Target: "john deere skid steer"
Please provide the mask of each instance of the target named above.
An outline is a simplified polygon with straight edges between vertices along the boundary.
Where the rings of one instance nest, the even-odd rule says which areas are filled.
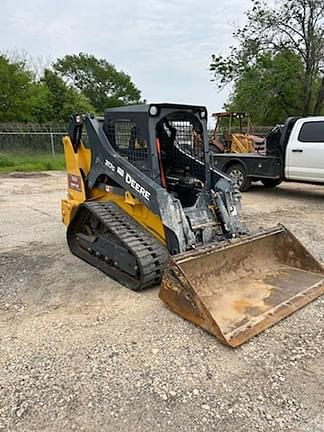
[[[216,336],[225,344],[236,346],[298,309],[324,292],[324,272],[322,267],[287,229],[280,225],[270,230],[251,233],[241,226],[239,218],[240,196],[230,177],[210,166],[206,120],[207,112],[204,107],[172,104],[143,104],[106,110],[104,118],[96,118],[88,114],[72,116],[68,135],[63,139],[68,177],[68,195],[62,202],[62,218],[67,227],[67,240],[72,253],[105,273],[130,289],[141,290],[149,286],[161,284],[159,296],[174,312],[200,326]]]

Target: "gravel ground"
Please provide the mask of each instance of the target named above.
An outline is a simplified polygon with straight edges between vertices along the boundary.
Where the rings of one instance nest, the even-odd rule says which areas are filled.
[[[319,299],[237,349],[233,350],[220,344],[216,339],[170,312],[158,299],[158,287],[139,293],[131,292],[71,255],[65,243],[65,230],[60,220],[59,200],[65,193],[65,174],[52,172],[32,175],[7,175],[0,178],[0,431],[156,431],[304,431],[315,432],[324,431],[324,386],[323,337],[324,297]],[[243,221],[251,227],[271,226],[281,221],[294,232],[319,260],[324,261],[324,187],[308,185],[284,184],[272,191],[256,186],[243,195]]]

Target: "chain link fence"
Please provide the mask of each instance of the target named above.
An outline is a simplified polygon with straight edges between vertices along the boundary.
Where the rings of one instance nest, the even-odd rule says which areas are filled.
[[[49,125],[33,124],[9,123],[0,123],[0,155],[24,154],[28,155],[37,154],[46,154],[51,155],[53,159],[63,154],[62,138],[67,133],[66,125],[60,124]],[[253,133],[257,135],[264,136],[271,130],[272,126],[259,126],[253,128]],[[209,136],[211,137],[213,130],[209,128]],[[238,130],[233,129],[233,132],[238,132]]]
[[[8,123],[0,123],[0,155],[11,155],[24,154],[29,155],[38,154],[49,155],[54,159],[58,156],[63,154],[62,138],[66,132],[66,125],[50,125],[30,124]]]
[[[59,170],[64,169],[65,163],[62,139],[67,131],[67,124],[32,124],[10,123],[0,123],[0,174],[15,171],[24,171]],[[272,127],[257,127],[252,131],[258,135],[265,136]],[[83,141],[87,144],[87,136],[83,135]],[[209,139],[212,135],[212,131],[209,129]]]

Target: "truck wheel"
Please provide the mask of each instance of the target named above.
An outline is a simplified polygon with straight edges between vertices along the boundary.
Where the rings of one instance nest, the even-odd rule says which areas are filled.
[[[275,187],[281,183],[281,180],[279,179],[263,179],[261,180],[263,184],[266,188],[270,188]]]
[[[229,167],[226,172],[234,181],[238,186],[240,191],[242,192],[246,191],[250,188],[251,182],[250,178],[248,178],[246,172],[244,168],[241,164],[234,164]]]

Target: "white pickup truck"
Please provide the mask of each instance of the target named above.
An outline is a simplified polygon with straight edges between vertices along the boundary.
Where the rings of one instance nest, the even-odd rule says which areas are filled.
[[[212,161],[215,168],[220,169],[230,175],[237,183],[241,191],[245,191],[249,189],[252,181],[257,181],[261,180],[265,187],[273,187],[277,185],[282,181],[289,181],[315,183],[324,183],[324,116],[320,117],[313,117],[299,118],[295,117],[288,118],[283,126],[276,126],[269,134],[266,138],[266,155],[262,155],[257,153],[212,153]]]

